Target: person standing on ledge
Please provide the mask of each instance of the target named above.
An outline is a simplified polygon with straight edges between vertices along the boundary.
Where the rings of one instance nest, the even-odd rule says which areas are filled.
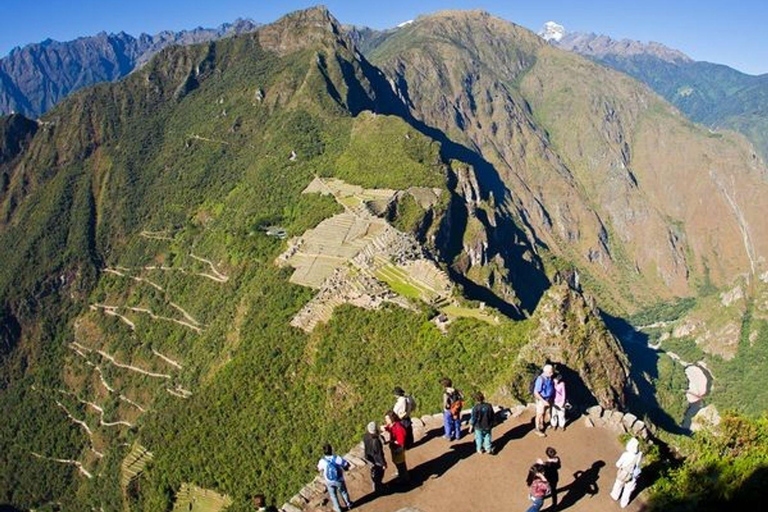
[[[551,407],[555,392],[552,378],[554,371],[552,364],[545,364],[541,373],[536,379],[534,383],[534,392],[536,413],[535,422],[535,433],[541,437],[546,437],[545,428],[545,416],[548,410],[551,412]]]
[[[565,416],[566,412],[567,404],[566,385],[560,373],[556,373],[553,377],[554,394],[552,407],[550,415],[551,419],[551,425],[555,431],[558,427],[565,431],[566,427],[566,420]]]
[[[335,512],[341,512],[341,508],[338,500],[337,491],[341,496],[345,504],[347,510],[351,509],[353,504],[349,497],[344,477],[344,471],[350,468],[350,463],[341,457],[333,454],[333,450],[331,445],[327,443],[323,446],[324,455],[318,463],[317,468],[323,475],[325,479],[325,483]]]
[[[364,446],[364,455],[365,459],[370,465],[370,472],[374,490],[377,494],[382,491],[383,487],[382,483],[385,471],[387,466],[384,454],[382,439],[375,422],[370,422],[367,426],[367,431],[363,438]]]
[[[529,498],[532,504],[525,512],[539,512],[543,505],[544,499],[550,492],[550,485],[545,476],[545,467],[541,464],[536,463],[530,468],[526,483],[529,489]]]
[[[477,391],[473,396],[475,403],[471,411],[470,424],[470,431],[474,431],[476,450],[477,453],[482,453],[493,454],[491,431],[494,423],[495,414],[492,405],[486,402],[483,393]]]
[[[625,450],[616,462],[617,472],[616,478],[610,496],[615,501],[620,501],[621,508],[627,508],[632,494],[635,489],[641,470],[642,452],[639,451],[639,441],[633,437],[627,442]]]
[[[388,411],[385,416],[385,420],[386,424],[384,428],[390,435],[390,441],[389,441],[392,460],[397,469],[398,475],[398,483],[403,484],[408,483],[410,479],[407,467],[406,460],[405,446],[406,432],[400,421],[399,417],[392,411]]]
[[[459,390],[453,388],[451,379],[444,377],[440,382],[444,389],[442,404],[444,419],[444,437],[448,440],[459,440],[461,436],[461,410],[463,406],[463,396]]]
[[[401,423],[406,430],[406,441],[405,445],[406,449],[410,449],[413,445],[414,441],[413,427],[411,418],[411,414],[415,408],[415,402],[411,395],[406,395],[404,390],[399,386],[394,388],[393,392],[396,398],[396,401],[393,407],[393,411],[397,414],[400,419]]]

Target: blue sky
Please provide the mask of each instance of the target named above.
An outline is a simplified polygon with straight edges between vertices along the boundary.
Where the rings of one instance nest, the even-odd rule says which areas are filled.
[[[768,73],[768,30],[764,27],[768,17],[768,1],[764,0],[633,0],[494,0],[472,1],[446,0],[389,0],[383,1],[325,0],[325,4],[340,21],[380,28],[390,27],[421,14],[449,8],[461,9],[482,8],[496,15],[536,31],[548,20],[562,23],[568,30],[600,33],[614,37],[656,41],[681,50],[695,59],[726,64],[742,71],[754,74]],[[166,29],[177,30],[199,26],[212,26],[241,17],[251,18],[259,22],[271,22],[287,12],[315,5],[313,1],[215,0],[203,1],[171,0],[0,0],[0,56],[4,56],[14,47],[46,39],[67,40],[101,31],[116,32],[121,30],[134,35],[144,32],[153,33]]]

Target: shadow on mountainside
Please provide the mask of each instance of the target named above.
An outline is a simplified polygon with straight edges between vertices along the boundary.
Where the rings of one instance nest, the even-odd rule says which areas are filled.
[[[644,333],[635,329],[630,323],[623,319],[601,311],[601,315],[606,325],[611,332],[620,342],[630,361],[630,379],[637,389],[637,396],[630,392],[628,402],[629,408],[639,416],[647,416],[652,423],[670,433],[680,435],[691,435],[690,430],[683,428],[663,409],[656,396],[656,391],[653,381],[658,378],[658,367],[659,355],[657,351],[648,346],[648,336]]]
[[[413,106],[408,96],[408,88],[406,81],[397,79],[391,85],[383,72],[365,59],[362,55],[358,55],[360,69],[371,87],[370,91],[362,86],[352,65],[339,60],[348,86],[346,103],[351,113],[357,115],[364,110],[399,117],[420,133],[438,142],[441,148],[441,156],[445,162],[456,160],[473,168],[480,186],[482,198],[487,201],[492,194],[498,205],[512,204],[510,192],[495,168],[477,152],[450,139],[444,132],[417,119],[411,113]],[[496,226],[489,230],[489,260],[495,252],[503,255],[510,281],[520,302],[521,308],[529,313],[533,312],[541,297],[550,284],[543,270],[543,264],[531,244],[546,248],[546,244],[538,239],[529,241],[527,233],[519,227],[512,213],[506,207],[497,207]],[[451,277],[462,286],[468,299],[483,301],[513,319],[522,319],[525,315],[513,304],[504,300],[488,288],[472,281],[456,270],[451,270]],[[440,244],[444,250],[442,255],[447,263],[451,264],[463,249],[462,239],[466,225],[467,208],[452,208],[452,237]],[[449,188],[455,196],[455,177],[449,177]],[[535,233],[534,229],[528,225],[528,233]],[[518,222],[525,222],[524,216],[520,215]]]
[[[598,460],[592,464],[589,469],[576,471],[573,475],[574,479],[571,483],[558,489],[559,493],[565,492],[557,507],[557,510],[563,510],[569,508],[588,495],[593,496],[599,492],[599,487],[597,483],[600,477],[600,470],[606,465],[604,461]],[[553,508],[551,506],[548,510]]]

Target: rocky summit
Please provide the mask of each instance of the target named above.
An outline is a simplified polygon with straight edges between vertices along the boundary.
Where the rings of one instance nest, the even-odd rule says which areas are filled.
[[[607,510],[611,471],[592,466],[582,443],[599,442],[601,458],[617,457],[620,433],[641,436],[650,468],[680,466],[664,442],[709,422],[723,434],[688,446],[692,453],[719,445],[722,465],[746,453],[760,461],[760,423],[749,437],[733,435],[733,426],[751,423],[723,412],[736,395],[743,413],[765,402],[765,376],[753,369],[746,384],[739,376],[765,355],[768,232],[760,228],[768,210],[768,170],[744,138],[695,124],[641,84],[484,11],[446,11],[418,18],[382,34],[341,25],[325,7],[287,14],[272,24],[195,44],[166,46],[121,80],[82,88],[35,120],[16,114],[0,118],[0,400],[0,502],[21,510],[248,510],[257,492],[286,507],[327,507],[314,468],[325,441],[343,453],[392,405],[392,387],[401,386],[417,399],[421,427],[439,421],[443,377],[450,377],[467,398],[481,390],[504,419],[526,414],[532,383],[544,364],[553,363],[569,385],[573,427],[563,439],[569,483],[602,476],[595,502]],[[452,450],[427,437],[414,453],[422,476],[441,475],[457,464],[451,478],[424,485],[423,502],[397,495],[368,503],[366,510],[414,506],[427,511],[441,491],[477,466],[467,442]],[[511,454],[531,424],[526,415],[498,429],[508,444],[495,467],[522,476],[528,465]],[[651,505],[676,499],[667,480],[648,469],[648,479],[659,484],[640,498]],[[359,470],[352,488],[363,489]],[[515,503],[525,502],[522,484]]]

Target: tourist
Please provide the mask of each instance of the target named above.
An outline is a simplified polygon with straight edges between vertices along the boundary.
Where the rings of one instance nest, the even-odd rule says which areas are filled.
[[[325,483],[335,512],[341,512],[341,508],[338,501],[337,492],[341,495],[347,509],[348,510],[352,508],[353,504],[349,497],[344,478],[344,471],[351,467],[348,461],[337,455],[333,454],[332,446],[326,442],[323,448],[324,455],[318,463],[317,468],[323,475],[325,479]]]
[[[566,429],[566,422],[565,415],[567,406],[566,393],[566,388],[565,383],[560,373],[556,373],[553,377],[554,396],[552,406],[551,415],[551,425],[555,431],[559,428]]]
[[[478,392],[473,395],[475,403],[471,411],[470,422],[470,431],[474,431],[476,450],[477,453],[482,453],[493,454],[491,431],[494,423],[495,415],[492,405],[486,402],[483,393]]]
[[[542,508],[544,499],[550,492],[550,485],[546,478],[544,465],[536,463],[532,466],[529,471],[526,482],[529,489],[529,498],[532,503],[526,512],[538,512]]]
[[[642,454],[639,450],[639,443],[637,439],[633,437],[627,442],[625,451],[616,462],[617,474],[611,493],[611,498],[615,501],[620,501],[621,508],[625,508],[628,504],[637,484],[637,480],[641,472],[641,464]]]
[[[555,509],[557,505],[557,487],[559,480],[559,471],[561,467],[561,461],[555,448],[551,447],[547,447],[545,452],[547,457],[541,462],[544,467],[544,474],[550,486],[550,493],[552,500],[551,510]]]
[[[444,389],[442,402],[444,418],[444,436],[448,441],[461,439],[461,410],[463,406],[463,396],[459,390],[453,388],[451,379],[443,377],[440,382]]]
[[[535,433],[541,437],[546,437],[545,428],[545,415],[551,408],[552,401],[554,396],[554,387],[552,377],[554,372],[552,364],[545,364],[541,373],[536,379],[534,383],[534,392],[536,413],[535,422]]]
[[[367,431],[363,438],[364,446],[364,454],[365,460],[370,464],[370,473],[374,491],[375,493],[379,493],[383,488],[382,481],[387,466],[384,454],[382,439],[375,422],[370,422],[367,426]]]
[[[411,414],[415,408],[415,402],[411,395],[406,395],[404,390],[398,386],[393,389],[396,400],[392,410],[400,417],[401,423],[406,430],[407,434],[405,448],[410,449],[413,445],[414,441],[413,426],[411,418]]]
[[[406,432],[400,421],[399,417],[392,411],[388,411],[385,416],[385,430],[390,434],[390,438],[389,442],[392,460],[397,469],[397,478],[399,483],[407,483],[410,479],[407,467],[405,448]]]

